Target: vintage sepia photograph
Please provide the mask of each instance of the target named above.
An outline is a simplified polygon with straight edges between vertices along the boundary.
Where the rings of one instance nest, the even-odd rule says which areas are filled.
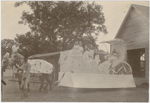
[[[149,1],[1,1],[1,102],[149,102]]]

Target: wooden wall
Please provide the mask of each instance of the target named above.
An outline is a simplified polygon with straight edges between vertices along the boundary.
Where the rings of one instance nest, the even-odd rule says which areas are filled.
[[[143,16],[143,15],[138,12],[137,11],[136,9],[132,9],[129,15],[126,20],[125,24],[123,25],[123,29],[122,27],[120,34],[119,32],[118,38],[120,38],[124,40],[124,42],[125,40],[127,44],[127,48],[128,50],[133,49],[143,48],[147,47],[147,44],[149,44],[149,23]]]
[[[146,48],[145,49],[145,77],[148,83],[149,81],[149,47],[148,47]]]

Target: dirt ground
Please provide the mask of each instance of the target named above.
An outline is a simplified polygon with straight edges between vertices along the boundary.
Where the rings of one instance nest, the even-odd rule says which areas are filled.
[[[38,91],[39,85],[35,85],[31,84],[31,90],[29,94],[29,97],[25,99],[21,99],[22,95],[22,93],[17,92],[18,90],[18,83],[16,82],[7,81],[7,86],[3,86],[4,94],[1,95],[1,101],[4,102],[148,102],[148,97],[149,99],[148,92],[148,86],[139,86],[135,88],[121,89],[79,89],[73,88],[55,87],[51,92],[47,93]]]

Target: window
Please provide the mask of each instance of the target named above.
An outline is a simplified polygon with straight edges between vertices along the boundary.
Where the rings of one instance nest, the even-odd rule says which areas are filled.
[[[145,53],[141,53],[140,59],[140,63],[141,71],[145,71],[143,70],[145,67]]]

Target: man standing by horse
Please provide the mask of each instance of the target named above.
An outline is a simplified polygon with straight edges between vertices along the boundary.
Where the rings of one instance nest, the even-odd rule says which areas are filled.
[[[21,86],[20,84],[21,88],[19,89],[22,89],[24,96],[22,96],[26,98],[28,95],[28,91],[30,90],[27,90],[27,88],[29,85],[30,72],[31,66],[28,62],[28,55],[26,47],[23,47],[23,48],[22,52],[20,49],[21,53],[22,55],[23,53],[24,57],[22,57],[23,61],[21,60],[20,62],[19,55],[21,54],[18,53],[20,44],[18,43],[14,43],[16,44],[12,46],[12,54],[11,58],[12,58],[16,67],[17,68],[18,68],[17,74],[18,74],[20,80],[22,80],[20,82]],[[20,66],[19,68],[16,64],[19,63],[18,65]],[[21,71],[21,74],[18,72]]]
[[[28,86],[29,88],[29,84],[30,72],[31,66],[28,61],[28,54],[26,49],[24,46],[22,53],[24,56],[23,60],[24,59],[23,63],[21,63],[20,67],[16,67],[18,68],[18,72],[21,71],[21,87],[24,94],[23,98],[24,97],[25,99],[28,95],[28,91],[30,91],[26,89],[28,88],[29,90]]]
[[[31,66],[28,61],[28,57],[26,55],[24,58],[24,63],[23,64],[19,69],[23,70],[22,71],[22,76],[21,85],[24,95],[25,99],[28,95],[28,91],[30,90],[27,90],[28,86],[29,86],[30,72]]]

